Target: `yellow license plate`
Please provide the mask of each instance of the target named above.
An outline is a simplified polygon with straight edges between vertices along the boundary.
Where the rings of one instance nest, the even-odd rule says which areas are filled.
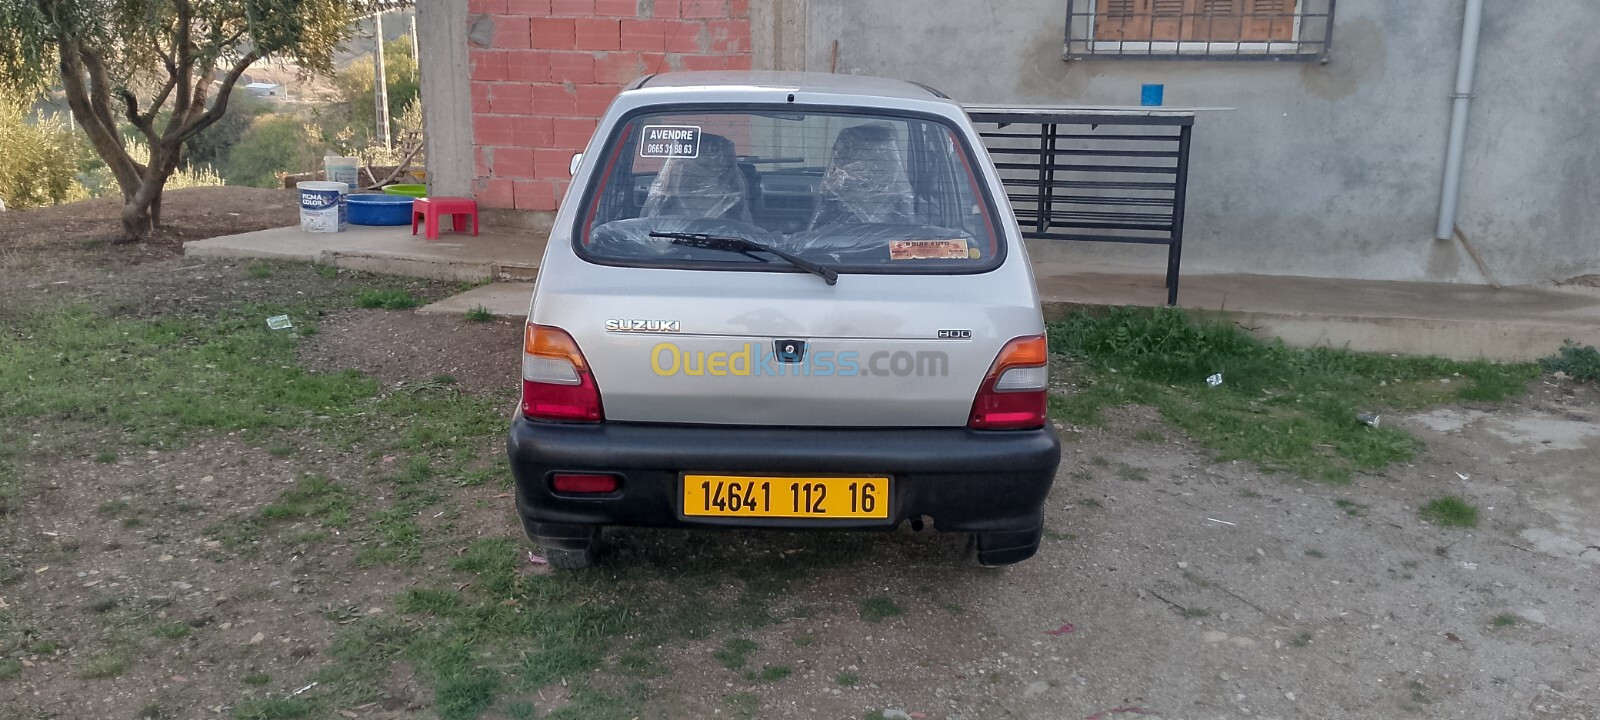
[[[685,474],[683,486],[683,507],[685,516],[769,518],[803,518],[836,519],[887,518],[889,509],[889,477],[806,477],[737,476]]]

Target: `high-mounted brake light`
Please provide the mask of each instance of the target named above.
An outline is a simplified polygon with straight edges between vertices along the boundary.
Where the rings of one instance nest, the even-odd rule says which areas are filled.
[[[523,414],[530,419],[576,422],[598,422],[604,419],[599,390],[578,345],[568,333],[560,328],[529,323],[526,328],[523,361],[523,387],[521,407]]]
[[[1048,354],[1045,336],[1037,335],[1016,338],[1007,343],[999,353],[975,396],[968,424],[973,429],[1000,430],[1041,428],[1045,424],[1048,388]]]

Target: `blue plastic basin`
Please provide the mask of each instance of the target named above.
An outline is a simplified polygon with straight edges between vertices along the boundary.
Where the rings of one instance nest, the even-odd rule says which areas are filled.
[[[381,194],[353,194],[347,196],[348,223],[359,225],[378,226],[409,225],[412,219],[412,197]]]

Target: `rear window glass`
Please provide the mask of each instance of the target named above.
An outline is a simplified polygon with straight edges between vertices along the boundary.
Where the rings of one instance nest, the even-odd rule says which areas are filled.
[[[972,152],[952,128],[936,121],[901,116],[786,109],[779,111],[701,111],[635,115],[611,138],[579,220],[576,242],[583,257],[608,264],[795,271],[766,252],[739,252],[711,247],[693,247],[652,233],[688,233],[745,239],[845,272],[976,272],[994,267],[1003,252],[989,199],[979,189]]]

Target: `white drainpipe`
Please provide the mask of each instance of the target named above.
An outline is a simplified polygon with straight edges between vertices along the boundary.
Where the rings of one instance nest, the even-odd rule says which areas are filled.
[[[1466,0],[1460,51],[1449,132],[1449,136],[1436,235],[1438,239],[1447,240],[1453,237],[1457,213],[1470,103],[1473,96],[1474,78],[1482,19],[1483,0]]]

